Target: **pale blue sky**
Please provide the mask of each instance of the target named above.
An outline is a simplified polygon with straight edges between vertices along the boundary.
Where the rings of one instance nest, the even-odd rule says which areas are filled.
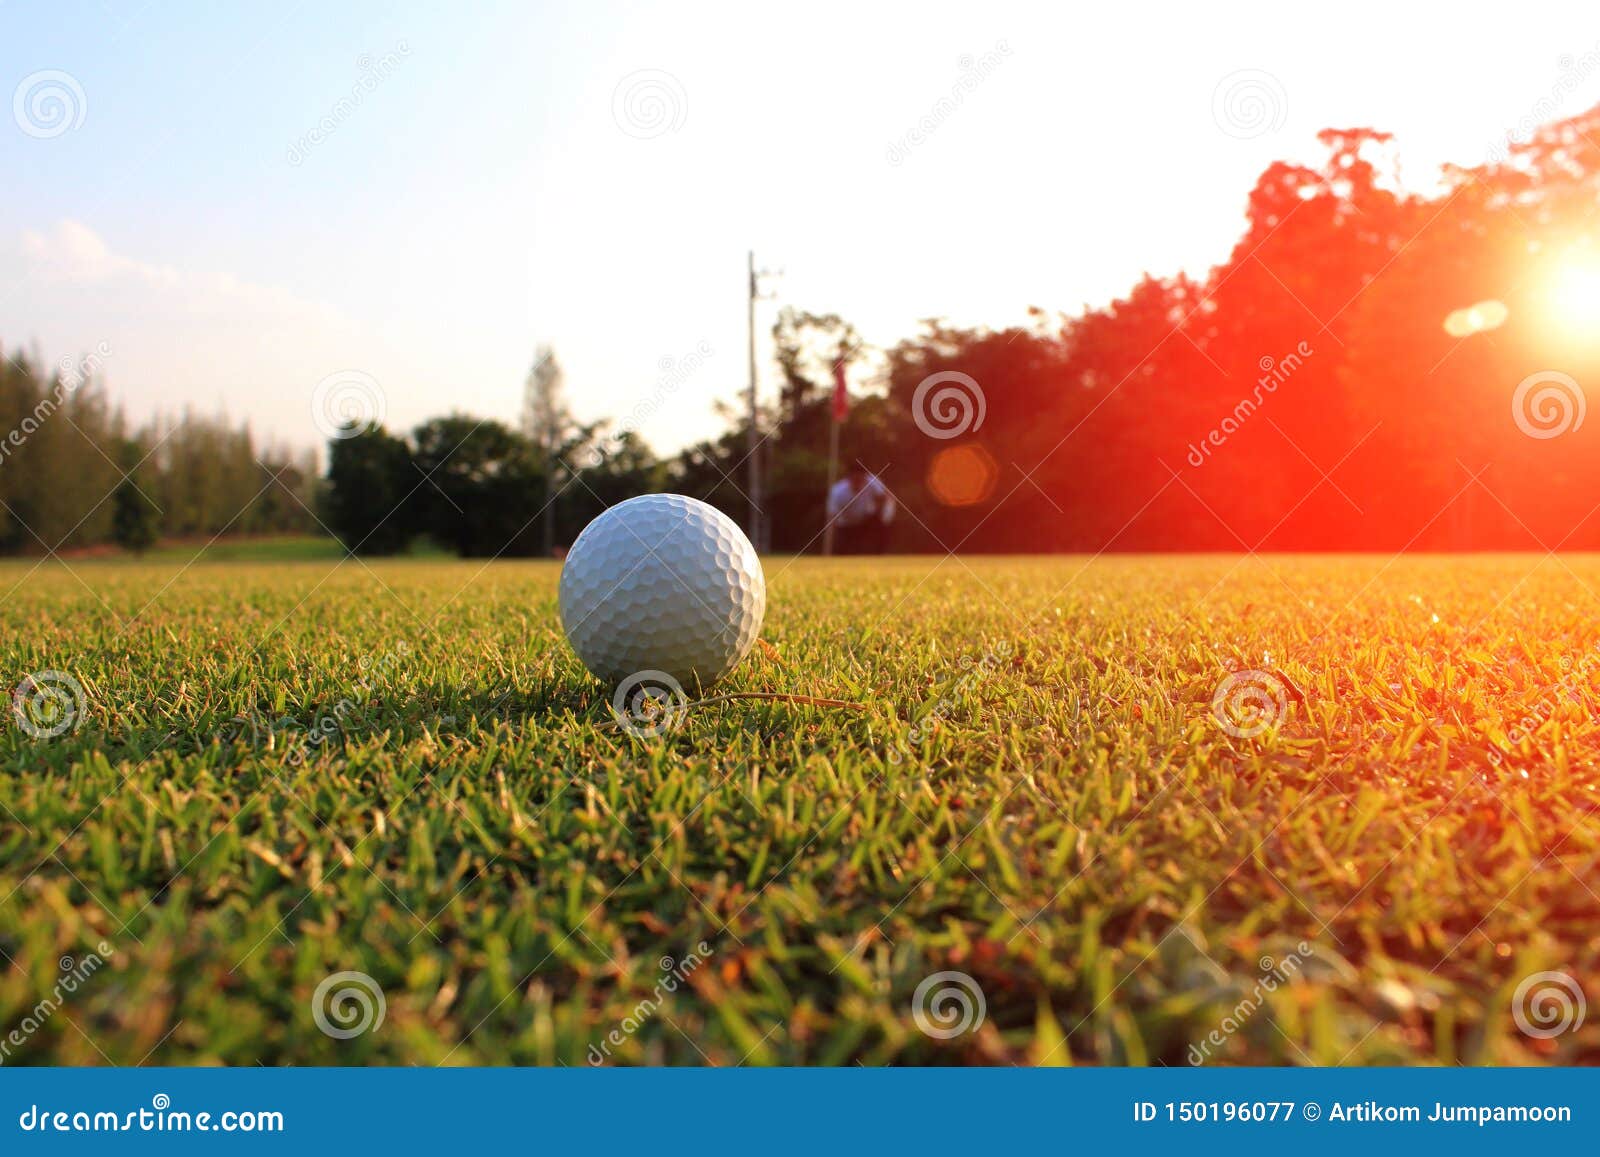
[[[1600,100],[1600,23],[1589,4],[1437,7],[1432,14],[1394,3],[1339,5],[1337,20],[1289,5],[1039,5],[267,4],[5,3],[0,14],[0,284],[0,343],[36,345],[49,360],[107,342],[106,377],[137,418],[159,407],[219,407],[296,446],[318,441],[310,403],[319,379],[352,368],[380,382],[392,427],[455,408],[513,419],[534,343],[554,343],[581,416],[621,415],[661,391],[662,366],[708,344],[713,354],[672,391],[644,432],[664,451],[718,428],[710,404],[742,389],[744,250],[786,269],[782,300],[851,317],[871,339],[887,345],[929,314],[1003,325],[1031,304],[1067,310],[1120,293],[1143,271],[1203,273],[1232,246],[1252,179],[1273,158],[1314,160],[1317,129],[1368,123],[1397,132],[1408,179],[1423,180],[1444,160],[1473,164],[1536,108],[1566,116]],[[33,122],[24,80],[51,69],[69,74],[70,128]],[[1264,119],[1219,98],[1219,85],[1264,95]],[[624,99],[629,84],[666,101],[659,124]],[[337,109],[374,69],[386,74],[352,108]],[[909,147],[905,136],[926,116],[933,129]]]

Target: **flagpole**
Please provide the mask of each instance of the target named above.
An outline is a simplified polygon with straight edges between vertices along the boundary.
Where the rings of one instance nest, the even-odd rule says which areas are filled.
[[[834,520],[827,514],[827,496],[831,495],[837,476],[840,441],[840,422],[836,416],[832,416],[830,423],[830,433],[827,480],[823,510],[826,521],[823,538],[823,556],[832,556],[834,552]]]
[[[762,475],[759,451],[761,443],[758,427],[758,403],[756,337],[756,303],[760,293],[753,249],[748,252],[748,395],[747,464],[748,536],[758,551],[764,548],[761,504],[762,494]]]
[[[830,429],[827,483],[823,507],[825,522],[823,538],[823,554],[830,557],[834,552],[834,519],[827,514],[828,499],[837,480],[840,445],[840,430],[847,412],[848,400],[845,359],[846,351],[841,341],[840,354],[834,365],[834,391],[830,407]]]

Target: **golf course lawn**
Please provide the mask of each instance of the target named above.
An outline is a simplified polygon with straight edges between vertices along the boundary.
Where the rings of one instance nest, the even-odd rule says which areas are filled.
[[[1169,1064],[1567,1063],[1600,1060],[1600,1018],[1550,1037],[1520,1030],[1513,1005],[1519,983],[1547,970],[1599,989],[1600,558],[1480,556],[769,559],[766,643],[718,691],[825,697],[859,707],[738,698],[695,706],[659,737],[634,738],[565,646],[556,614],[557,564],[543,562],[106,560],[0,564],[4,685],[64,693],[28,732],[9,710],[0,729],[0,1060],[7,1064]],[[372,978],[362,1031],[328,1033],[357,1009],[323,982],[344,971]],[[1255,686],[1264,715],[1227,710]]]

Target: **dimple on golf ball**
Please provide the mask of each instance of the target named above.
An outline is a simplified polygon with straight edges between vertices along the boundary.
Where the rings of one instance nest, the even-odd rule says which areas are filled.
[[[656,494],[633,498],[608,509],[587,526],[570,548],[560,577],[559,604],[564,631],[577,657],[598,678],[613,685],[643,672],[665,672],[690,692],[706,689],[733,670],[752,648],[759,634],[767,600],[761,563],[748,538],[729,517],[706,503],[680,495]]]

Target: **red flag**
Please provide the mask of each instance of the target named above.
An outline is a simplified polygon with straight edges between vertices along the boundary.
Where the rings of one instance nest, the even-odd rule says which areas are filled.
[[[848,411],[848,396],[846,384],[845,364],[843,359],[836,361],[834,368],[835,384],[832,403],[832,417],[835,422],[844,422]]]

